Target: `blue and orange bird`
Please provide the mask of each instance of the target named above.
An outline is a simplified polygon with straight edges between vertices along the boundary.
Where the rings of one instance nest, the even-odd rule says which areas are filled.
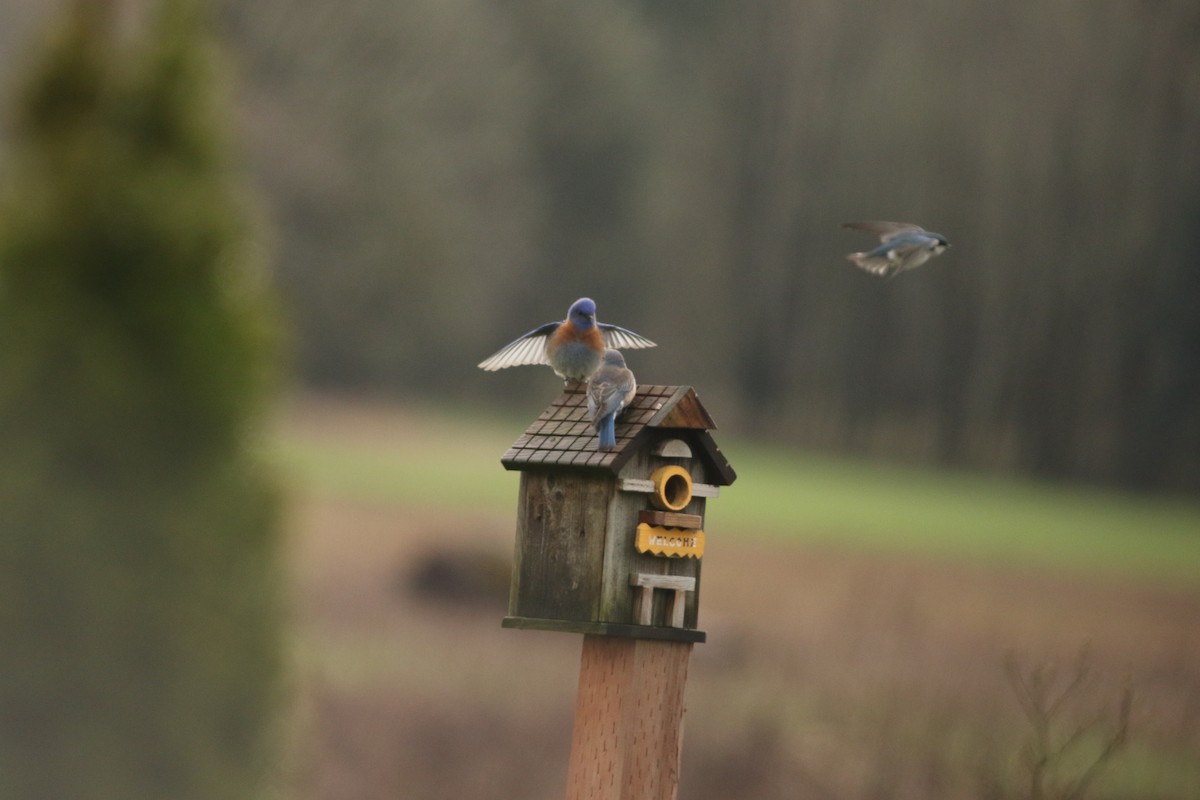
[[[580,298],[571,305],[564,321],[547,323],[523,335],[501,349],[478,365],[484,371],[493,371],[513,366],[547,364],[566,381],[586,382],[600,366],[605,349],[611,347],[634,349],[654,347],[655,343],[638,334],[615,325],[596,322],[596,303],[589,298]]]
[[[880,276],[891,277],[904,271],[914,269],[947,249],[950,243],[941,234],[930,232],[915,224],[879,221],[843,223],[843,228],[859,230],[879,236],[882,243],[873,250],[849,254],[847,258],[861,269]]]
[[[632,401],[636,394],[636,382],[634,374],[627,367],[622,353],[615,349],[606,349],[600,366],[591,377],[587,386],[587,408],[591,420],[598,433],[597,450],[610,451],[616,448],[615,420],[618,413]]]

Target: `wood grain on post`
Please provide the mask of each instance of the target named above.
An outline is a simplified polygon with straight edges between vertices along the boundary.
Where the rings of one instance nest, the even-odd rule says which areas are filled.
[[[684,711],[684,693],[692,643],[586,635],[583,643],[580,674],[566,796],[567,800],[673,800],[677,797]]]

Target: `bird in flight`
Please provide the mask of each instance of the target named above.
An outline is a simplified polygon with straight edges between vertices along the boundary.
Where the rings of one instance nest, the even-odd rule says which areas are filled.
[[[880,236],[881,244],[872,250],[848,254],[847,258],[862,270],[881,276],[890,277],[904,271],[913,269],[923,264],[931,258],[944,252],[949,246],[949,242],[941,234],[930,232],[914,224],[880,221],[844,222],[843,228],[859,230]]]

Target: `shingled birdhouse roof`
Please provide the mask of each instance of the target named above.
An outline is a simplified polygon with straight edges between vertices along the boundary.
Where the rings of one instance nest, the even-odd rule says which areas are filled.
[[[691,386],[639,385],[634,400],[618,416],[615,426],[617,441],[615,450],[605,452],[596,450],[597,435],[588,415],[585,391],[581,388],[569,388],[547,407],[516,441],[501,459],[503,466],[510,470],[557,468],[601,470],[617,474],[625,463],[644,447],[663,437],[661,432],[672,431],[685,432],[686,438],[699,448],[698,455],[709,468],[714,485],[731,485],[736,474],[709,433],[716,425]]]

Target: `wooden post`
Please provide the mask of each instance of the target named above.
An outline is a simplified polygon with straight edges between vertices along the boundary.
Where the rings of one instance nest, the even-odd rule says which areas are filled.
[[[584,636],[566,796],[567,800],[674,800],[677,796],[684,713],[684,693],[692,643],[591,635]]]

